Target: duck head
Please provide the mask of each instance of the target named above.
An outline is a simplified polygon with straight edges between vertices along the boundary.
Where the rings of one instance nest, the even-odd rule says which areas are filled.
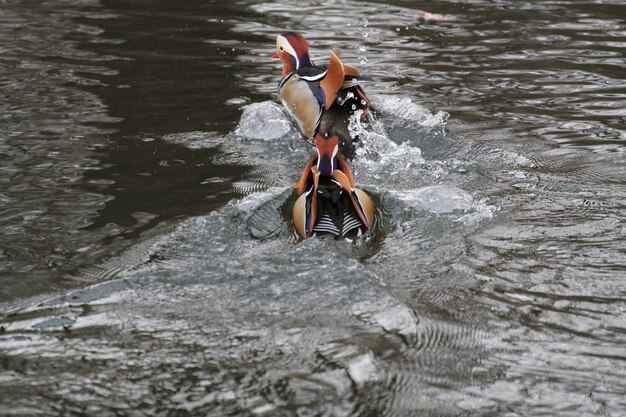
[[[310,59],[307,40],[298,32],[286,32],[276,37],[276,53],[272,56],[281,60],[283,64],[283,77],[286,75],[303,67],[312,67],[313,65]]]
[[[294,187],[300,195],[313,184],[314,177],[323,178],[330,180],[338,169],[346,174],[352,187],[354,187],[354,181],[348,166],[340,151],[340,141],[339,134],[333,133],[324,135],[317,134],[314,139],[314,143],[316,147],[316,153],[310,160],[303,172],[300,180]]]
[[[339,149],[339,139],[337,135],[322,136],[322,135],[317,134],[314,140],[317,153],[317,161],[316,168],[322,177],[332,177],[333,171],[339,166],[339,162],[337,156]]]

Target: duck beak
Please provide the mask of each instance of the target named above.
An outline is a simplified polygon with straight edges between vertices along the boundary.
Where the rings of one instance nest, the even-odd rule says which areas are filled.
[[[272,56],[272,58],[277,59],[279,58],[278,53],[274,53]]]

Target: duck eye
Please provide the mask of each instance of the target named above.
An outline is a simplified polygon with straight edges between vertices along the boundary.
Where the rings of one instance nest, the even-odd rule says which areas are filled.
[[[279,49],[281,50],[279,51],[281,51],[285,50],[284,49],[281,45]]]

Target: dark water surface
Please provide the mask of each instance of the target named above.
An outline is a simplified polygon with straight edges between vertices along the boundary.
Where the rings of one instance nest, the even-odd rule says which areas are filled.
[[[623,1],[519,1],[270,2],[30,1],[0,1],[0,415],[129,416],[625,416],[626,409],[626,6]],[[312,239],[299,243],[287,217],[294,200],[291,188],[311,152],[274,97],[281,70],[271,57],[277,32],[298,29],[309,38],[314,58],[322,62],[332,46],[343,50],[342,60],[358,66],[375,80],[366,86],[376,108],[376,118],[367,126],[357,126],[364,141],[352,166],[357,182],[375,198],[379,217],[372,236],[353,243]],[[444,15],[441,21],[419,19],[423,10]]]

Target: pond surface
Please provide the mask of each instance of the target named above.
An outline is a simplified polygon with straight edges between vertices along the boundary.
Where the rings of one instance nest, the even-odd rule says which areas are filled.
[[[89,0],[36,2],[2,1],[0,23],[0,416],[40,416],[623,416],[626,410],[626,22],[623,1],[485,1],[300,2],[206,1],[170,2]],[[365,87],[376,109],[374,119],[361,129],[362,143],[351,166],[357,182],[376,200],[378,218],[371,236],[353,242],[322,239],[298,240],[289,219],[293,186],[312,151],[278,104],[276,93],[281,68],[272,58],[275,35],[286,30],[300,30],[309,40],[314,58],[323,63],[331,47],[343,50],[342,59],[374,78]]]

